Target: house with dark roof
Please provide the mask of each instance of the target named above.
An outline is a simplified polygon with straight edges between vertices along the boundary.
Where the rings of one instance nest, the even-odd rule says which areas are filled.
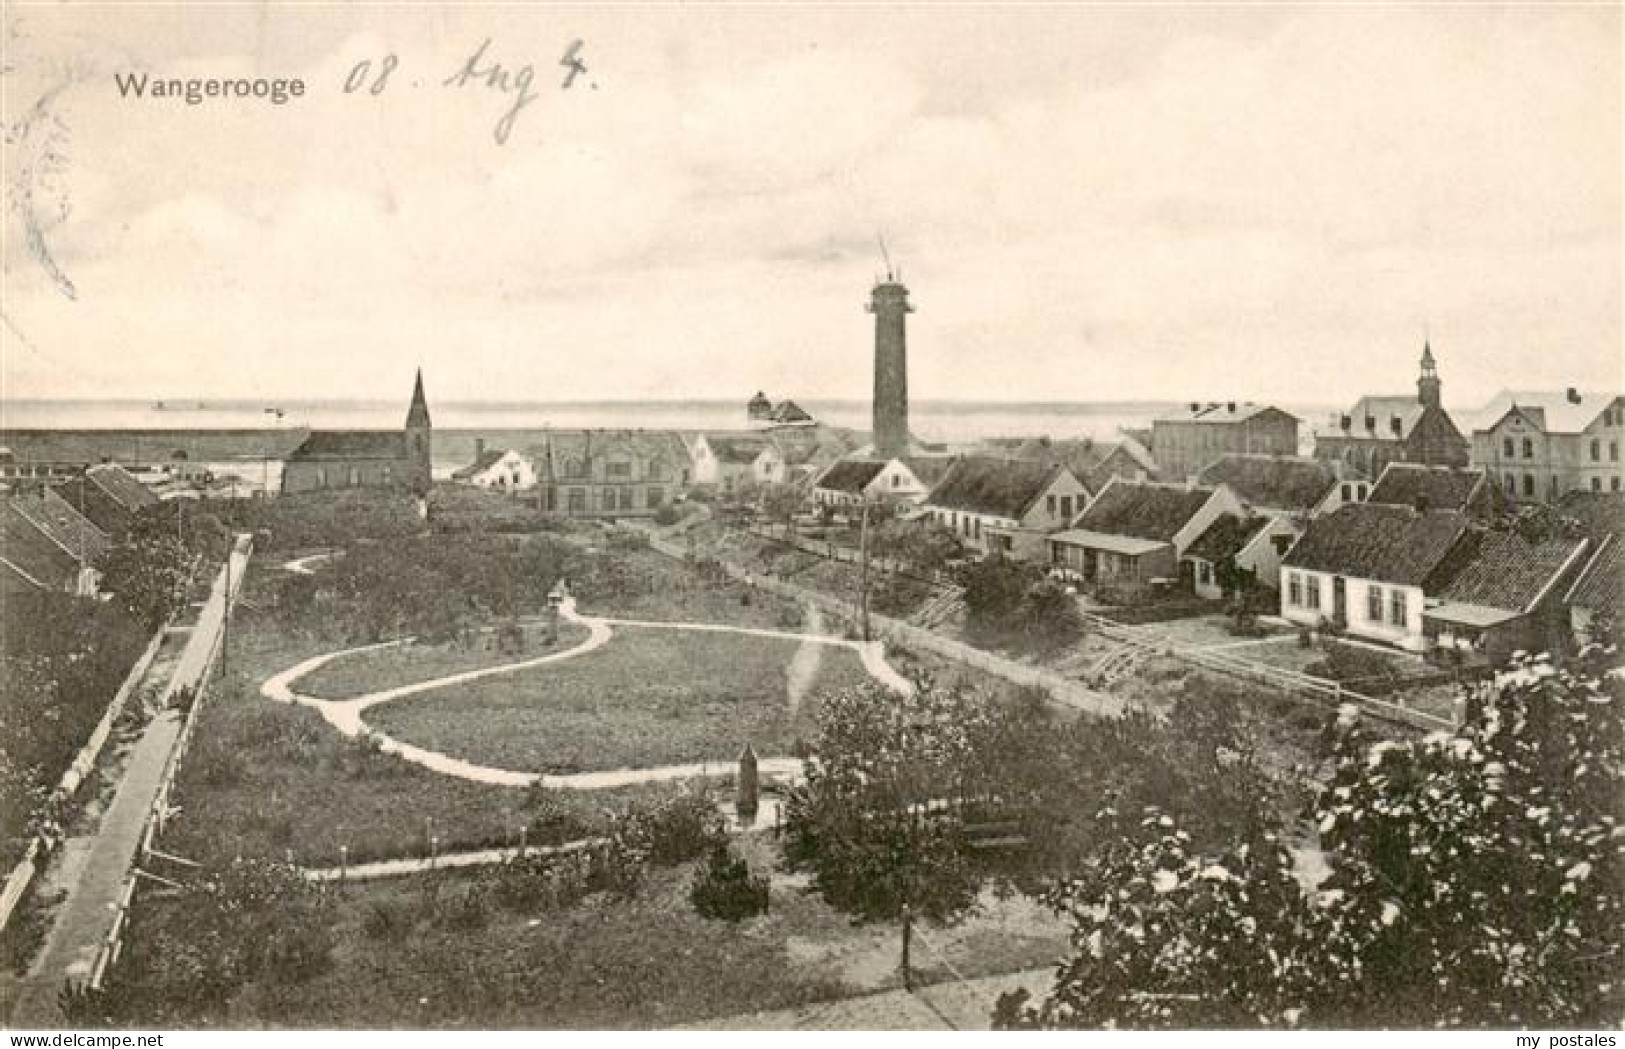
[[[1408,462],[1428,465],[1467,466],[1471,447],[1442,405],[1442,385],[1430,344],[1425,341],[1415,395],[1377,395],[1361,397],[1351,408],[1315,430],[1314,454],[1318,458],[1347,465],[1374,478],[1393,462]]]
[[[1468,528],[1429,581],[1423,613],[1424,633],[1430,647],[1456,653],[1465,663],[1496,665],[1503,663],[1516,651],[1559,653],[1566,649],[1569,641],[1569,613],[1563,599],[1584,566],[1591,544],[1585,537],[1556,531],[1543,535],[1528,535],[1515,528]]]
[[[9,494],[0,508],[0,594],[24,591],[53,591],[86,595],[95,595],[100,574],[96,566],[111,544],[108,536],[53,489],[31,484],[28,488]]]
[[[67,480],[57,486],[58,492],[82,515],[87,518],[100,530],[109,535],[115,535],[128,527],[137,514],[159,502],[158,496],[121,465],[104,463],[88,467],[78,477]]]
[[[846,459],[831,464],[814,481],[812,492],[813,501],[818,505],[836,507],[859,505],[866,502],[876,501],[877,497],[872,491],[873,482],[887,466],[886,461]]]
[[[954,462],[931,491],[924,504],[927,515],[938,524],[955,532],[967,546],[985,553],[998,552],[1016,558],[1043,559],[1046,554],[1045,536],[1066,524],[1089,500],[1089,491],[1065,465],[969,455]]]
[[[1158,480],[1158,470],[1149,450],[1132,437],[1121,435],[1116,440],[1096,440],[1092,438],[1069,440],[1053,440],[1046,436],[1026,439],[1013,444],[995,441],[986,442],[992,454],[1066,465],[1091,491],[1100,491],[1114,476],[1128,480]]]
[[[1349,504],[1311,521],[1281,563],[1281,614],[1286,620],[1317,628],[1323,620],[1342,626],[1349,634],[1419,652],[1427,648],[1423,616],[1428,584],[1469,526],[1470,518],[1458,510],[1425,510],[1370,502]]]
[[[1564,596],[1564,603],[1569,609],[1572,637],[1580,643],[1594,643],[1619,642],[1625,627],[1625,551],[1625,544],[1618,533],[1611,533],[1594,540],[1591,554]],[[1611,626],[1612,636],[1605,636],[1602,627]]]
[[[787,427],[771,430],[766,435],[783,457],[785,481],[795,484],[810,484],[820,473],[837,460],[849,456],[858,443],[847,431],[822,425],[804,427]]]
[[[1049,536],[1050,560],[1056,567],[1090,587],[1129,596],[1143,592],[1159,581],[1172,581],[1181,577],[1181,562],[1188,550],[1221,515],[1243,516],[1244,510],[1234,494],[1222,486],[1210,487],[1112,479],[1068,527]]]
[[[1369,493],[1371,484],[1363,475],[1340,465],[1308,457],[1229,453],[1219,457],[1198,474],[1197,483],[1208,486],[1226,485],[1251,513],[1285,517],[1300,521],[1333,510],[1345,503],[1363,501]]]
[[[1185,551],[1184,561],[1190,563],[1193,588],[1198,596],[1216,600],[1259,589],[1278,590],[1281,558],[1298,536],[1298,529],[1284,518],[1261,515],[1240,516],[1226,512],[1219,516]]]
[[[689,459],[681,438],[673,431],[587,429],[549,431],[543,443],[524,450],[536,477],[537,505],[543,510],[578,517],[614,518],[650,516],[674,502],[687,478]]]
[[[916,505],[924,501],[932,490],[945,476],[956,460],[948,456],[908,456],[884,460],[843,460],[835,463],[818,477],[813,486],[813,500],[821,505],[841,506],[869,501]]]
[[[529,457],[514,449],[487,449],[483,438],[476,438],[474,459],[469,465],[452,472],[451,479],[455,482],[502,492],[528,491],[536,487],[537,479],[535,468]]]
[[[1448,509],[1462,511],[1484,519],[1502,507],[1500,497],[1482,469],[1395,462],[1385,468],[1367,498],[1368,502],[1424,509]]]
[[[1295,455],[1298,450],[1299,419],[1277,407],[1246,402],[1193,402],[1188,407],[1153,420],[1151,454],[1163,478],[1172,481],[1182,481],[1194,477],[1217,458],[1228,453]]]
[[[432,482],[431,465],[432,426],[420,371],[417,375],[403,431],[315,430],[287,457],[282,470],[282,491],[286,493],[312,492],[338,488],[379,488],[411,491],[421,497],[427,494]]]

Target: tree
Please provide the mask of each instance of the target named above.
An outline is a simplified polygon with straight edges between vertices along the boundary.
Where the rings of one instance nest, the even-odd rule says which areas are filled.
[[[1613,1027],[1625,1016],[1625,841],[1620,708],[1625,689],[1619,680],[1527,662],[1486,688],[1475,717],[1459,731],[1411,742],[1373,741],[1349,707],[1329,739],[1334,770],[1310,811],[1331,874],[1311,890],[1298,882],[1291,854],[1268,823],[1256,823],[1215,856],[1202,857],[1173,818],[1152,812],[1097,867],[1059,885],[1052,900],[1074,922],[1073,952],[1044,1001],[1003,1000],[995,1018],[1003,1026],[1355,1026]]]
[[[792,789],[786,800],[786,859],[793,869],[813,872],[813,885],[831,905],[865,919],[896,918],[907,904],[918,914],[944,920],[962,911],[974,900],[981,878],[968,858],[963,825],[964,785],[977,764],[971,743],[976,724],[990,715],[986,705],[962,690],[938,689],[922,678],[911,695],[901,697],[873,683],[825,696],[820,714],[820,734],[803,783]]]
[[[190,563],[190,551],[172,522],[164,522],[149,515],[136,518],[109,548],[100,563],[101,585],[134,620],[149,630],[168,619],[184,601]]]
[[[794,485],[786,484],[770,484],[761,488],[761,504],[768,521],[781,523],[787,540],[790,535],[793,516],[802,508],[804,500],[802,491]]]

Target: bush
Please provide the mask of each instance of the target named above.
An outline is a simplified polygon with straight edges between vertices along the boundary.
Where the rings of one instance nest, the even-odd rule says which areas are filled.
[[[409,904],[401,900],[386,899],[375,901],[369,906],[362,923],[363,932],[368,938],[388,942],[400,942],[414,929],[415,921]]]
[[[698,790],[684,789],[659,799],[651,805],[634,805],[627,814],[629,833],[647,849],[648,860],[658,866],[672,866],[702,856],[725,836],[725,823],[709,796]]]
[[[719,842],[713,846],[706,863],[698,870],[689,896],[695,909],[703,917],[728,921],[737,921],[767,912],[769,905],[769,879],[763,875],[752,875],[746,860],[734,858],[726,844]]]
[[[665,528],[675,524],[681,519],[681,515],[675,506],[668,504],[658,508],[653,518],[654,523]]]

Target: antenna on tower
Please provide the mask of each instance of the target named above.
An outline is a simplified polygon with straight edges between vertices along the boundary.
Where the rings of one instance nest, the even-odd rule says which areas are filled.
[[[894,281],[893,267],[884,238],[883,233],[877,233],[877,239],[879,247],[885,266],[887,282]]]

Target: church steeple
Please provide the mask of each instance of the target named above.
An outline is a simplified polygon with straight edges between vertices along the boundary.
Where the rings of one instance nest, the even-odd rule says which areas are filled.
[[[1436,365],[1429,341],[1425,339],[1423,352],[1420,362],[1420,375],[1417,382],[1419,402],[1425,406],[1434,407],[1441,407],[1441,382],[1437,374]]]
[[[405,436],[408,461],[408,485],[418,496],[426,496],[432,484],[432,430],[430,416],[424,392],[421,368],[417,372],[412,399],[405,424]]]
[[[406,424],[408,429],[418,427],[429,428],[431,424],[429,413],[424,392],[421,368],[416,373],[415,384]]]

